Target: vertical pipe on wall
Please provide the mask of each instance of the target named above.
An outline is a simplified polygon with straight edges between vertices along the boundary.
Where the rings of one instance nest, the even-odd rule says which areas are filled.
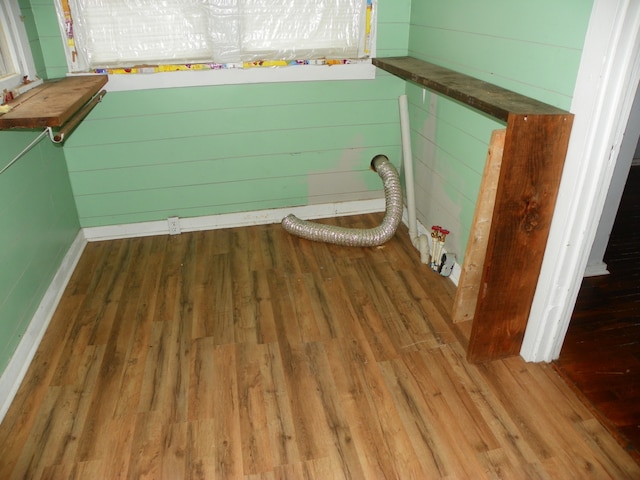
[[[413,169],[413,159],[411,145],[410,127],[407,96],[402,94],[399,98],[399,104],[403,161],[407,207],[409,233],[413,245],[420,253],[422,264],[429,264],[429,241],[426,235],[418,235],[415,199],[415,193]]]

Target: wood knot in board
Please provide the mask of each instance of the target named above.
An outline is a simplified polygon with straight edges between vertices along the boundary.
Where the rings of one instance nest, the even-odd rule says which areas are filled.
[[[534,201],[528,201],[525,206],[523,214],[523,218],[522,225],[525,232],[529,233],[537,229],[540,222],[540,207],[538,203]]]

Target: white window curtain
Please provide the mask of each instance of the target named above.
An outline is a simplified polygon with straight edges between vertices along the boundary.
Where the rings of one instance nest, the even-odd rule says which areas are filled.
[[[4,61],[3,57],[3,53],[0,49],[0,77],[4,76],[9,73]]]
[[[306,60],[328,58],[366,58],[365,46],[367,7],[367,0],[162,0],[69,0],[74,42],[78,65],[89,69],[126,67],[175,63],[235,63],[276,60]],[[69,32],[68,20],[63,12],[60,16],[65,31]]]

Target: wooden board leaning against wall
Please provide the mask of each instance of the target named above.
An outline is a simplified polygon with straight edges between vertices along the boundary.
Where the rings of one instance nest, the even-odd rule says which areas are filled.
[[[465,253],[464,260],[453,306],[452,317],[454,323],[472,320],[475,312],[488,242],[503,154],[506,129],[492,131],[487,158],[484,169],[470,233]]]

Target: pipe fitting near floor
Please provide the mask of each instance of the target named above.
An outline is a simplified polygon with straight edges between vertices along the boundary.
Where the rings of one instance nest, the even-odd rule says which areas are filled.
[[[348,246],[362,247],[379,246],[388,241],[395,233],[402,219],[403,207],[402,189],[399,175],[396,169],[385,155],[376,155],[371,162],[371,168],[382,178],[385,197],[385,215],[380,225],[369,229],[360,229],[321,224],[314,222],[302,220],[292,214],[282,219],[282,226],[287,232],[309,240]]]

